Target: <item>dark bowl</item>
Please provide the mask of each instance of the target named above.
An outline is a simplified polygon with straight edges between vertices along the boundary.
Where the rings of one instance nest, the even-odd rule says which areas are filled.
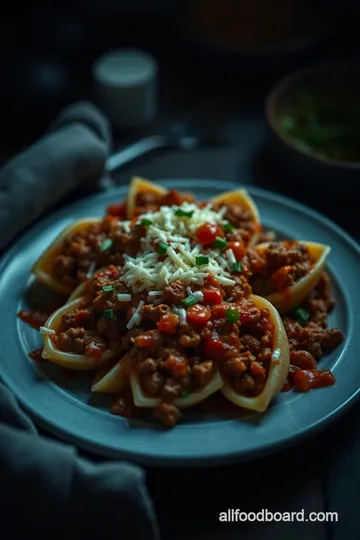
[[[266,99],[265,110],[266,118],[270,134],[270,144],[272,152],[277,164],[286,175],[288,182],[296,181],[302,190],[327,190],[344,197],[360,195],[360,153],[357,161],[348,161],[326,157],[299,146],[294,138],[283,128],[282,117],[291,115],[298,105],[299,92],[320,92],[341,104],[350,113],[360,113],[360,62],[339,60],[314,65],[283,77],[269,93]]]
[[[190,28],[186,21],[187,5],[193,0],[177,0],[177,29],[184,43],[191,53],[192,59],[197,61],[199,67],[208,67],[213,71],[224,71],[232,73],[251,73],[255,74],[277,72],[290,69],[294,66],[311,60],[314,56],[327,48],[329,41],[333,36],[337,10],[335,0],[313,0],[314,19],[312,30],[306,35],[286,40],[280,43],[257,43],[246,45],[231,45],[221,41]]]

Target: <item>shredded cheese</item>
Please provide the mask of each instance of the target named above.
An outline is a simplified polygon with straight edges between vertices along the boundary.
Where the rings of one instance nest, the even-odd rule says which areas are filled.
[[[186,311],[184,308],[175,308],[177,307],[173,308],[173,312],[179,316],[179,322],[180,326],[184,326],[187,324]]]
[[[138,217],[139,223],[143,219],[147,219],[152,222],[146,229],[145,235],[142,239],[138,254],[134,257],[125,254],[121,278],[125,285],[135,293],[150,291],[149,298],[154,295],[150,293],[154,289],[161,292],[167,285],[179,279],[187,288],[192,284],[203,285],[205,277],[210,274],[223,285],[234,285],[235,283],[229,271],[229,261],[222,253],[216,250],[205,248],[197,244],[196,231],[201,224],[208,223],[222,225],[225,208],[216,213],[209,204],[203,208],[199,208],[193,203],[185,202],[180,206],[163,206],[158,211],[145,213]],[[200,254],[206,255],[209,259],[206,269],[197,267],[196,256]],[[165,242],[168,246],[165,254],[156,253],[155,246],[160,242]],[[180,208],[190,214],[186,217],[176,216],[175,211]]]
[[[227,255],[229,262],[231,266],[236,264],[237,261],[234,254],[232,249],[228,249],[225,254]]]
[[[118,301],[123,302],[130,302],[131,300],[131,294],[127,294],[123,293],[125,294],[118,294],[117,297]]]
[[[200,291],[196,291],[191,295],[198,301],[202,301],[204,300],[204,296],[202,292]]]
[[[138,305],[133,315],[127,324],[127,329],[131,329],[136,325],[138,325],[141,321],[141,317],[140,313],[142,308],[145,303],[143,300],[141,300]]]

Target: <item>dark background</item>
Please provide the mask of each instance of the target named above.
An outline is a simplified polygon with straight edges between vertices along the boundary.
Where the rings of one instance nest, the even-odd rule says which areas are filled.
[[[351,205],[359,206],[351,198],[342,206],[324,194],[316,197],[279,171],[268,148],[263,102],[268,91],[282,74],[319,59],[340,56],[358,57],[360,41],[358,26],[360,3],[356,0],[318,2],[319,20],[324,23],[326,31],[319,34],[310,48],[301,54],[276,57],[245,55],[223,57],[212,51],[196,47],[184,37],[181,15],[182,3],[176,0],[84,1],[48,2],[46,8],[33,1],[30,7],[23,7],[16,1],[0,9],[0,82],[0,158],[2,163],[38,138],[62,107],[78,99],[93,99],[91,65],[98,56],[108,50],[120,47],[135,47],[151,52],[159,62],[159,115],[153,123],[140,130],[114,133],[114,144],[117,148],[148,133],[166,131],[173,122],[184,121],[196,132],[207,133],[218,139],[218,147],[200,149],[185,155],[176,151],[163,152],[128,167],[116,174],[116,183],[127,182],[132,173],[153,179],[210,177],[257,185],[287,194],[325,213],[359,239],[360,229],[352,218]],[[193,538],[198,540],[216,538],[265,538],[261,524],[228,527],[218,523],[218,513],[228,508],[247,507],[252,511],[262,508],[272,508],[277,511],[312,511],[349,509],[352,502],[331,476],[331,466],[325,462],[329,447],[342,440],[344,429],[341,423],[324,437],[319,437],[292,450],[250,465],[215,469],[210,476],[208,472],[148,470],[150,492],[154,499],[164,537],[171,539]],[[279,524],[270,534],[294,540],[314,538],[358,538],[350,518],[348,529],[342,524],[313,525],[311,529],[300,524],[290,529],[287,524]],[[266,15],[259,11],[259,20]]]
[[[71,1],[45,3],[36,1],[25,7],[17,1],[2,5],[0,19],[0,63],[1,71],[0,102],[1,124],[0,128],[1,150],[4,159],[39,136],[56,113],[65,105],[77,99],[92,98],[91,66],[96,57],[107,50],[120,47],[136,47],[149,51],[155,55],[160,67],[161,116],[170,111],[174,116],[205,100],[217,88],[236,89],[237,95],[255,92],[260,93],[283,72],[297,67],[302,63],[333,52],[339,54],[351,50],[354,55],[358,48],[357,18],[359,9],[357,0],[329,0],[313,2],[320,6],[321,18],[329,34],[303,56],[291,56],[284,62],[242,57],[235,60],[216,61],[216,53],[204,54],[183,37],[182,0],[137,0]],[[264,15],[259,10],[259,21]]]

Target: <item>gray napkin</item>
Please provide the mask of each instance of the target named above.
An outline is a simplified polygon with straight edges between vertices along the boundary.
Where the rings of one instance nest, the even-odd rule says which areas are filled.
[[[63,538],[71,533],[92,538],[151,540],[159,538],[157,524],[152,504],[146,487],[144,470],[127,462],[103,462],[95,463],[78,456],[74,447],[56,442],[39,435],[34,424],[20,408],[15,398],[4,385],[0,384],[0,512],[3,531],[10,529],[14,538],[20,533],[29,535],[59,532]],[[55,121],[44,138],[7,164],[0,173],[0,250],[6,246],[30,223],[72,190],[84,184],[95,185],[103,174],[110,143],[110,130],[106,120],[92,104],[80,103],[65,110]]]
[[[65,109],[55,120],[44,137],[21,154],[8,162],[3,168],[0,173],[0,250],[4,249],[20,232],[43,213],[61,200],[73,190],[79,188],[90,192],[101,180],[104,173],[105,161],[110,150],[111,138],[108,121],[93,105],[86,103],[79,103]]]

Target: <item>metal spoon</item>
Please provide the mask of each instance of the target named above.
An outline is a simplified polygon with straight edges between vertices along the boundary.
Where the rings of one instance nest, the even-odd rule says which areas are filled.
[[[215,140],[209,136],[198,133],[191,129],[189,124],[180,122],[171,125],[169,130],[162,134],[155,134],[147,136],[131,144],[116,152],[108,158],[106,166],[107,172],[111,173],[139,158],[154,151],[164,149],[170,150],[193,151],[205,146],[221,146],[222,142],[219,140]]]

